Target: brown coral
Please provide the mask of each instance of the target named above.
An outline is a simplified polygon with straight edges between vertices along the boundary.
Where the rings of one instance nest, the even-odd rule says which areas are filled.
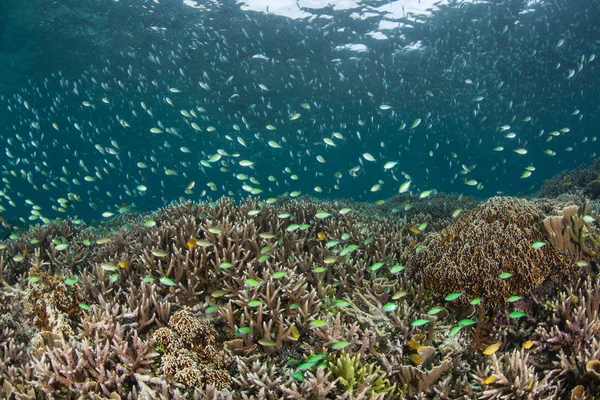
[[[30,282],[30,286],[28,290],[28,298],[32,306],[33,313],[35,314],[35,324],[41,329],[53,331],[71,337],[74,333],[72,326],[82,315],[82,310],[79,306],[81,299],[79,292],[75,289],[66,285],[60,277],[48,274],[40,271],[35,267],[30,270],[30,276],[40,280],[34,282]]]
[[[172,316],[169,322],[169,326],[178,333],[182,341],[189,344],[194,348],[200,346],[204,347],[211,346],[215,343],[216,332],[211,323],[207,321],[197,319],[188,310],[180,310]]]
[[[476,297],[482,297],[487,305],[498,306],[504,304],[508,296],[522,294],[535,287],[551,276],[574,271],[573,261],[549,245],[539,249],[533,249],[532,242],[545,240],[545,235],[538,226],[542,218],[540,211],[530,202],[508,197],[496,197],[490,199],[474,211],[463,214],[451,225],[440,233],[432,233],[421,246],[421,251],[411,248],[404,252],[404,258],[412,274],[421,279],[439,295],[445,295],[452,292],[465,292],[459,300],[465,302]],[[513,275],[508,279],[500,279],[499,275],[505,272]]]
[[[154,332],[154,338],[164,351],[168,353],[174,353],[179,349],[183,347],[183,343],[180,337],[171,329],[166,327],[162,327]]]
[[[558,250],[566,254],[577,257],[579,256],[579,246],[571,240],[570,231],[572,232],[574,223],[573,218],[577,213],[578,209],[577,205],[571,205],[559,210],[556,215],[546,217],[543,221],[543,225],[548,237],[549,242]]]
[[[170,318],[169,327],[160,328],[154,332],[154,338],[165,353],[161,360],[162,372],[168,377],[189,387],[204,386],[211,385],[218,389],[223,389],[229,386],[231,382],[231,377],[226,369],[227,361],[223,353],[219,355],[214,346],[216,332],[210,322],[196,318],[190,311],[184,309],[177,312]]]

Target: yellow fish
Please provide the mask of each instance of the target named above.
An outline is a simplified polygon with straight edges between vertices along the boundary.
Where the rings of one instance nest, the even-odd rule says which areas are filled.
[[[419,228],[415,226],[411,226],[410,228],[409,226],[409,230],[414,233],[418,235],[422,233],[422,232]]]
[[[524,349],[528,349],[532,347],[534,343],[533,342],[532,340],[528,340],[522,344],[522,346]]]
[[[410,348],[417,350],[422,347],[419,343],[414,340],[409,340],[408,343],[407,343]]]
[[[409,357],[413,363],[420,365],[423,361],[421,356],[420,355],[415,353],[416,354],[411,354]]]
[[[501,344],[502,343],[498,342],[488,346],[483,350],[483,354],[486,355],[491,355],[493,354],[500,348]]]
[[[294,326],[296,325],[292,325],[290,329],[291,333],[293,339],[298,339],[300,337],[300,333],[296,327]]]

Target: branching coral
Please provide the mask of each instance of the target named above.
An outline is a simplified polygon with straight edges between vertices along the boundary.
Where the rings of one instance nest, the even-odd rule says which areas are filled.
[[[14,329],[4,326],[0,332],[0,397],[7,399],[15,398],[24,399],[35,399],[36,395],[35,390],[31,383],[34,379],[33,369],[26,364],[27,357],[26,352],[26,343],[20,342],[20,336]],[[1,321],[0,326],[4,325],[6,321]]]
[[[597,278],[586,277],[581,279],[570,287],[555,300],[546,304],[553,312],[551,321],[538,327],[535,332],[535,337],[546,358],[559,373],[557,379],[566,386],[578,384],[583,385],[583,391],[593,393],[599,383],[595,376],[595,360],[600,360],[600,344],[597,337],[600,332],[600,287]]]
[[[256,356],[245,360],[237,358],[238,376],[232,379],[244,398],[261,398],[269,400],[274,400],[282,398],[284,388],[291,378],[282,376],[279,371],[283,367],[271,362],[258,360]]]
[[[32,360],[37,380],[36,385],[45,392],[53,396],[59,396],[65,389],[73,392],[92,397],[94,393],[109,396],[114,393],[124,396],[128,391],[126,384],[136,384],[135,376],[142,376],[149,373],[158,354],[154,352],[152,343],[148,343],[138,337],[136,332],[116,324],[111,336],[102,335],[99,330],[91,337],[85,338],[80,341],[70,340],[54,339],[52,343],[43,344],[36,350]]]
[[[600,333],[600,321],[598,317],[600,302],[600,288],[598,283],[588,279],[574,287],[568,289],[566,293],[560,293],[555,301],[549,304],[554,310],[552,323],[547,326],[540,326],[536,331],[536,335],[547,350],[556,350],[560,348],[570,349],[582,343],[587,343],[593,338]]]
[[[316,400],[324,400],[332,398],[336,392],[335,384],[329,380],[330,373],[325,370],[325,368],[318,368],[314,374],[310,372],[307,373],[307,378],[300,384],[292,381],[288,387],[284,388],[284,392],[287,398],[295,400],[303,400],[308,398]],[[362,398],[353,396],[352,398],[362,400]],[[338,395],[337,398],[345,398]]]
[[[529,354],[523,350],[516,350],[511,353],[503,355],[501,360],[494,354],[491,358],[488,368],[483,369],[481,373],[484,377],[475,377],[484,389],[482,395],[478,398],[485,399],[547,399],[556,398],[556,394],[558,389],[551,381],[553,377],[551,373],[540,376],[535,372],[535,368],[529,361]]]

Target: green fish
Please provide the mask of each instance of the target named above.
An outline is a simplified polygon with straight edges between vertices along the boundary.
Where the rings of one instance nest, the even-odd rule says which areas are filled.
[[[167,277],[164,276],[159,279],[159,280],[163,285],[170,286],[178,286],[178,284],[171,279]]]

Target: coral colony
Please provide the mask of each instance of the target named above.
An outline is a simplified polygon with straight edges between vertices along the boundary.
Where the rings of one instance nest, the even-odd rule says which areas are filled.
[[[266,203],[251,198],[238,202],[225,198],[209,203],[179,202],[151,214],[125,213],[93,227],[71,219],[20,229],[11,227],[0,244],[0,396],[5,399],[284,399],[584,399],[600,397],[599,280],[600,235],[598,194],[600,163],[568,171],[548,181],[535,198],[494,197],[483,202],[448,194],[433,193],[427,198],[413,199],[405,192],[380,205],[284,198]]]

